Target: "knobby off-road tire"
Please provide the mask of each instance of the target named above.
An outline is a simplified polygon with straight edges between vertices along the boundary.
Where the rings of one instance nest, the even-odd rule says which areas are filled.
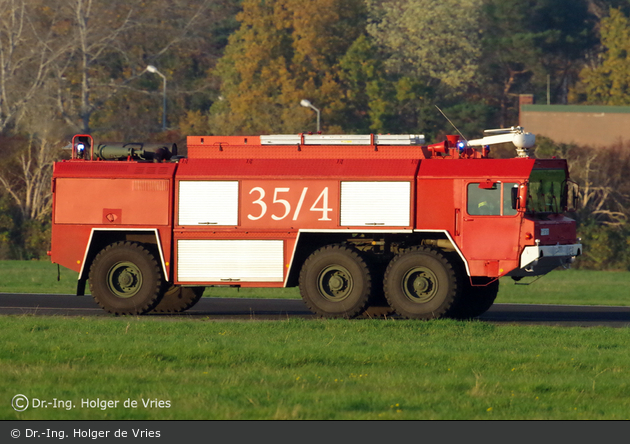
[[[385,295],[391,307],[401,316],[412,319],[436,319],[450,316],[457,301],[461,296],[461,287],[460,280],[452,264],[439,252],[429,248],[421,247],[414,247],[396,256],[390,263],[385,273],[384,284]]]
[[[371,276],[369,268],[359,252],[349,246],[341,245],[331,245],[320,248],[311,254],[302,267],[299,278],[300,292],[304,301],[310,310],[319,315],[332,318],[352,318],[362,313],[367,306],[371,291]]]
[[[154,255],[142,245],[134,242],[117,242],[106,247],[97,254],[90,268],[89,277],[90,289],[94,299],[100,306],[109,312],[118,315],[130,314],[135,315],[143,314],[151,310],[159,303],[163,293],[163,276],[162,271]]]
[[[499,281],[495,280],[484,286],[472,286],[469,281],[464,283],[462,297],[457,306],[453,317],[460,319],[468,319],[478,317],[487,311],[493,304],[497,296],[499,289]],[[477,278],[477,280],[484,280],[487,282],[475,282],[481,285],[487,283],[491,279]]]
[[[160,313],[180,313],[193,307],[201,298],[206,287],[184,287],[177,285],[170,285],[164,293],[160,302],[153,310],[153,312]]]

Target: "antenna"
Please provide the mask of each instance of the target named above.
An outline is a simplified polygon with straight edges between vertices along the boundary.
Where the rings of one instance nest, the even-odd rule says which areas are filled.
[[[466,138],[452,122],[440,108],[436,105],[435,106],[438,110],[446,119],[460,135],[467,143],[467,139]]]

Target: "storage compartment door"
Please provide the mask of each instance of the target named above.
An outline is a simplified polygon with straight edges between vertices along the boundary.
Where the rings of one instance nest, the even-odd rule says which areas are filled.
[[[282,240],[188,240],[182,239],[177,242],[178,248],[177,256],[178,260],[177,274],[179,282],[283,282],[284,260]]]
[[[410,182],[341,182],[341,226],[388,226],[405,227],[410,226],[410,208],[411,186]]]
[[[180,181],[178,199],[178,225],[223,226],[238,226],[238,193],[239,186],[238,181]]]

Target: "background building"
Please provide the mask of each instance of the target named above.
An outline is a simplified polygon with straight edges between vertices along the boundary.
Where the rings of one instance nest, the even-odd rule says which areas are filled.
[[[571,143],[596,147],[606,147],[625,142],[630,141],[630,106],[542,105],[528,104],[529,94],[521,97],[519,124],[528,131],[538,136],[544,136],[560,143]]]

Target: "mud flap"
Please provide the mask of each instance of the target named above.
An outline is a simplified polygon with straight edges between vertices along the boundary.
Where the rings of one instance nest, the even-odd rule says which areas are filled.
[[[79,279],[77,285],[76,295],[79,296],[83,296],[85,295],[86,279]]]

